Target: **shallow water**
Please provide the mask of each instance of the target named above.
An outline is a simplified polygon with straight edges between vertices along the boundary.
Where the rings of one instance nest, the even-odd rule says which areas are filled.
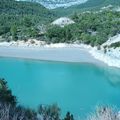
[[[119,100],[120,102],[120,69],[109,67],[98,66],[96,65],[84,63],[74,63],[54,62],[44,61],[26,60],[22,59],[4,58],[0,58],[0,76],[1,78],[5,78],[8,82],[9,87],[12,89],[14,95],[16,95],[20,104],[27,106],[25,107],[30,107],[35,108],[40,104],[50,104],[57,103],[60,107],[62,110],[62,115],[63,115],[68,111],[72,112],[75,116],[80,115],[80,116],[84,116],[90,112],[94,109],[96,105],[102,104],[113,105],[120,107]]]

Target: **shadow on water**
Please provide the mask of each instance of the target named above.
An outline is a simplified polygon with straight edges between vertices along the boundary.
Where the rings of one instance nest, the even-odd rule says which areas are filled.
[[[83,116],[90,112],[95,106],[100,104],[101,103],[114,105],[119,106],[120,96],[120,69],[106,66],[90,64],[86,63],[70,63],[62,62],[44,61],[32,60],[16,59],[8,58],[10,59],[2,58],[4,59],[0,59],[0,77],[5,77],[5,78],[8,82],[8,84],[12,90],[15,95],[17,96],[20,103],[26,106],[30,106],[30,107],[34,108],[40,104],[41,103],[47,104],[58,103],[62,110],[62,114],[66,113],[68,109],[69,110],[74,114]]]
[[[103,73],[105,76],[107,81],[114,87],[120,87],[120,69],[119,68],[111,67],[103,67],[103,72],[105,73]]]

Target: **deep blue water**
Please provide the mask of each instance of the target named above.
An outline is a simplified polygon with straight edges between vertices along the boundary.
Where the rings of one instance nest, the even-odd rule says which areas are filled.
[[[5,78],[8,82],[9,87],[12,89],[14,95],[16,95],[20,104],[24,105],[27,107],[36,108],[40,104],[50,104],[57,103],[62,110],[63,115],[68,111],[72,112],[75,116],[79,115],[83,116],[91,112],[96,105],[105,104],[110,105],[114,105],[118,107],[120,107],[120,69],[109,67],[99,66],[91,64],[83,63],[75,63],[53,62],[44,61],[28,60],[20,59],[4,58],[0,58],[0,76],[1,78]]]

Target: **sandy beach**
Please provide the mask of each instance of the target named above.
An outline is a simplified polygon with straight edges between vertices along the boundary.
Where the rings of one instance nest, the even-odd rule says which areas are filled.
[[[65,47],[57,48],[45,47],[35,48],[31,48],[25,47],[27,48],[10,46],[9,47],[1,46],[0,49],[0,56],[3,57],[8,57],[23,58],[32,59],[43,60],[56,61],[73,62],[78,62],[89,63],[100,64],[104,64],[104,63],[94,58],[88,51],[88,50],[82,47]]]
[[[34,39],[31,39],[26,42],[24,41],[20,41],[18,40],[17,42],[13,41],[9,42],[1,42],[0,45],[0,57],[7,57],[24,58],[31,59],[44,60],[55,61],[74,62],[82,62],[87,63],[102,64],[114,67],[120,68],[120,47],[117,48],[109,47],[112,43],[115,43],[120,41],[120,34],[111,38],[106,42],[100,46],[100,49],[97,48],[97,46],[93,47],[89,45],[84,44],[72,43],[74,44],[61,43],[51,44],[47,44],[43,41],[38,41]],[[106,49],[106,53],[103,51],[105,51],[104,46],[108,46]]]

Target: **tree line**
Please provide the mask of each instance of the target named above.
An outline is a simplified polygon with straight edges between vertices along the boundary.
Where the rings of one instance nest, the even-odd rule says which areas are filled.
[[[92,46],[96,45],[100,45],[108,40],[108,38],[114,36],[118,34],[120,34],[120,12],[107,10],[103,10],[105,11],[93,12],[77,13],[73,13],[75,14],[70,17],[75,21],[75,24],[73,24],[66,26],[63,28],[62,28],[59,26],[49,26],[46,33],[47,38],[48,42],[69,42],[74,42],[78,41],[80,43],[91,44]]]
[[[9,0],[0,0],[0,37],[1,35],[4,39],[10,41],[8,40],[14,39],[12,40],[23,39],[28,39],[30,37],[35,37],[37,36],[39,31],[38,26],[43,24],[47,24],[51,22],[56,16],[55,14],[41,5],[37,3],[21,1]]]

